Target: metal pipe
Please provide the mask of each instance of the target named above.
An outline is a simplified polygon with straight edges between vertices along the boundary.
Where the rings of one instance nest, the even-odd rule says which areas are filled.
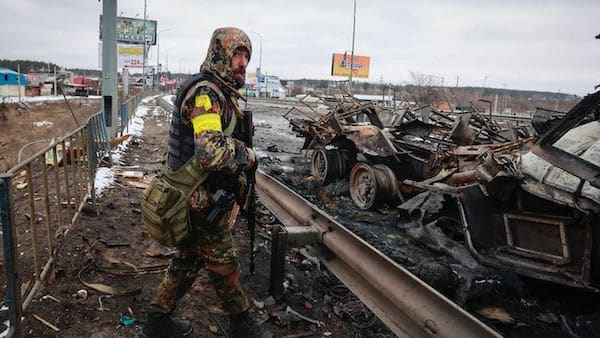
[[[53,254],[53,244],[51,230],[52,226],[52,222],[50,210],[49,191],[49,187],[48,174],[45,161],[45,156],[39,158],[42,165],[42,172],[44,187],[44,204],[45,208],[47,237],[48,255],[50,258]]]
[[[63,140],[61,146],[62,144],[62,150],[63,156],[62,160],[63,166],[63,170],[65,183],[65,187],[67,202],[68,216],[70,220],[72,218],[71,205],[71,198],[69,186],[69,177],[67,167],[67,157],[66,144],[64,140]]]
[[[58,160],[57,155],[58,157],[57,149],[56,145],[52,147],[53,161],[53,168],[55,184],[56,201],[58,224],[58,228],[62,227],[63,223],[62,213],[61,200],[61,192],[59,179]]]
[[[77,154],[77,144],[76,139],[70,138],[70,143],[69,152],[70,160],[64,163],[69,165],[72,173],[73,183],[73,190],[75,205],[79,205],[81,202],[80,198],[79,185],[79,171],[76,158]]]
[[[32,168],[31,163],[29,163],[26,168],[27,182],[27,188],[29,204],[29,221],[32,234],[32,246],[34,266],[34,276],[36,281],[40,280],[40,268],[39,266],[37,240],[38,242],[36,219],[34,201],[34,195],[35,191],[33,189]]]

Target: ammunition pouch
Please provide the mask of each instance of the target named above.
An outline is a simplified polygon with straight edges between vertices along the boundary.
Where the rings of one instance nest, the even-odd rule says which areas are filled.
[[[144,191],[144,199],[142,203],[142,219],[145,226],[152,237],[163,245],[172,247],[184,240],[191,231],[191,225],[189,221],[189,198],[191,194],[207,177],[209,172],[201,171],[195,161],[195,157],[191,157],[177,172],[171,170],[164,164],[161,171]]]

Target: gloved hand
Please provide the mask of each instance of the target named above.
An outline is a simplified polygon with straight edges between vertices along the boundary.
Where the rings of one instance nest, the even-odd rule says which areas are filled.
[[[242,142],[236,141],[235,154],[235,162],[238,167],[238,170],[243,171],[256,170],[257,166],[257,162],[255,152],[251,148],[247,148]]]
[[[253,173],[255,172],[258,166],[258,160],[257,160],[255,152],[250,148],[246,148],[249,153],[248,159],[249,158],[248,162],[245,168],[243,169],[246,171]]]

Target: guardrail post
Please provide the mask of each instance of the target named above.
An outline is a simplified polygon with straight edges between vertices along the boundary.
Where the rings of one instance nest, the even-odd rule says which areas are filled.
[[[9,314],[10,328],[7,336],[22,337],[21,320],[22,306],[19,279],[16,262],[17,253],[16,246],[16,238],[14,221],[13,208],[11,181],[12,176],[3,173],[0,177],[0,221],[2,228],[4,263],[6,268],[7,288],[7,295],[6,304],[9,310]]]
[[[125,128],[128,125],[127,102],[120,104],[120,120],[121,124],[119,127],[120,135],[123,135]]]
[[[285,256],[287,248],[287,232],[284,226],[278,225],[273,225],[272,231],[271,260],[270,283],[270,292],[276,300],[280,300],[283,296],[283,292],[284,290],[283,285],[285,273]]]

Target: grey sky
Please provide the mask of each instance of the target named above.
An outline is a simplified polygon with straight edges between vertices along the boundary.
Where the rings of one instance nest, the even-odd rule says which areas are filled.
[[[536,1],[532,0],[512,1],[411,1],[357,0],[355,54],[371,56],[369,81],[402,84],[411,82],[409,70],[442,77],[445,85],[454,85],[459,75],[459,85],[502,87],[524,89],[558,91],[582,95],[593,90],[593,86],[600,83],[600,41],[593,38],[600,33],[600,1]],[[259,33],[263,40],[262,71],[285,78],[308,78],[339,79],[330,76],[331,54],[351,49],[353,0],[312,0],[294,1],[272,0],[212,0],[147,0],[149,18],[158,21],[159,30],[167,28],[160,36],[161,62],[165,65],[167,49],[169,54],[169,68],[174,71],[195,72],[204,58],[210,35],[215,27],[234,26]],[[0,0],[0,58],[17,58],[50,61],[69,67],[98,68],[98,19],[103,4],[96,0]],[[118,13],[128,17],[143,16],[143,0],[118,0]],[[258,67],[260,40],[256,34],[250,34],[255,49],[249,69]]]

